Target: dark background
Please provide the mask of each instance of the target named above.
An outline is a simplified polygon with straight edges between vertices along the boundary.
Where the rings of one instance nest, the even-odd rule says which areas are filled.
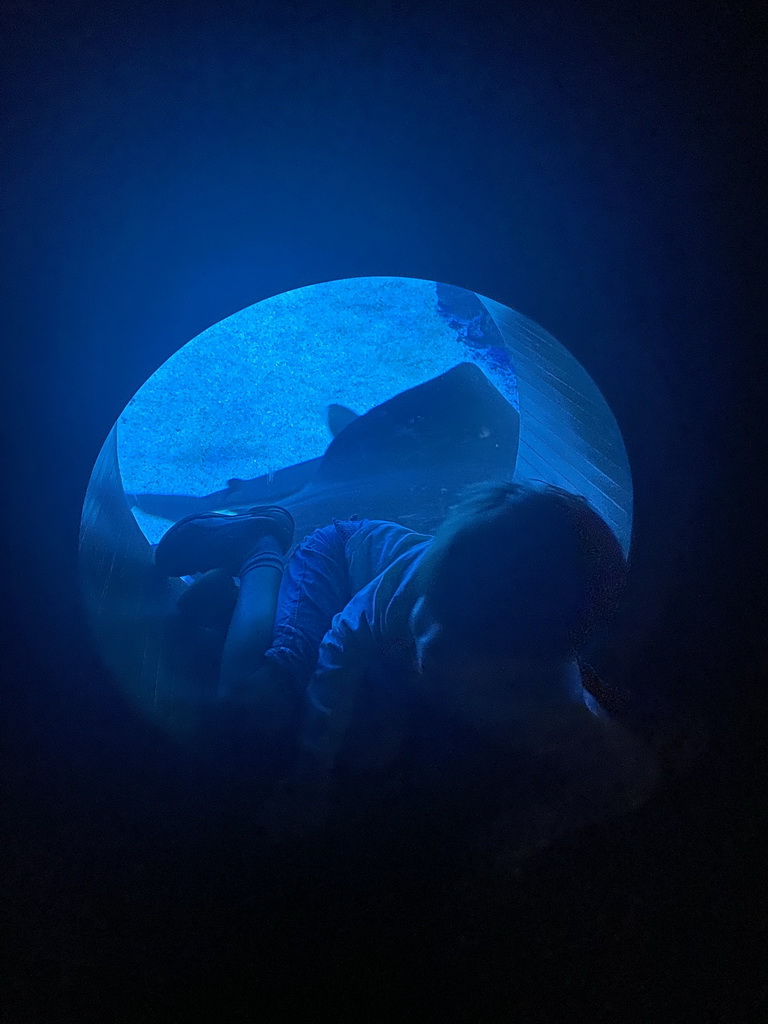
[[[596,1019],[755,1020],[768,995],[757,839],[763,814],[763,683],[766,667],[763,388],[768,377],[757,298],[765,278],[761,184],[764,25],[747,4],[703,2],[689,18],[666,4],[636,6],[542,2],[503,12],[488,5],[369,0],[356,4],[134,3],[10,3],[3,14],[2,426],[5,600],[3,649],[6,908],[5,1018],[10,1021],[191,1019],[207,1000],[226,1018],[298,1017],[308,997],[339,1019],[398,1013],[412,1019],[559,1019],[589,1010]],[[76,596],[77,536],[82,499],[100,446],[126,402],[165,358],[209,325],[268,295],[319,281],[370,275],[413,276],[473,288],[537,320],[575,353],[605,393],[625,436],[637,493],[632,585],[600,667],[614,681],[691,708],[710,732],[706,755],[640,827],[597,837],[532,871],[486,944],[465,955],[451,952],[450,930],[426,904],[383,935],[373,884],[363,925],[342,913],[345,898],[320,900],[297,866],[286,898],[262,902],[241,785],[192,761],[137,716],[98,663]]]

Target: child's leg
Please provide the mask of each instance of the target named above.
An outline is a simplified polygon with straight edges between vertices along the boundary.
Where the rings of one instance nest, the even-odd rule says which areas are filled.
[[[289,513],[277,507],[263,507],[235,517],[218,514],[191,516],[172,527],[155,550],[155,563],[166,575],[191,575],[219,567],[240,579],[240,588],[223,649],[219,677],[218,696],[264,708],[264,722],[282,720],[296,704],[315,667],[320,644],[336,613],[341,611],[351,597],[345,544],[362,523],[343,520],[316,531],[295,550],[283,578],[283,553],[289,549],[293,533],[293,521]]]
[[[345,547],[348,536],[363,524],[335,521],[333,525],[316,530],[300,544],[285,568],[277,541],[269,535],[260,539],[239,571],[240,584],[238,600],[233,613],[222,656],[219,693],[226,697],[237,693],[254,696],[259,686],[264,686],[270,675],[297,692],[301,692],[314,670],[320,645],[336,613],[342,610],[351,597]]]
[[[295,724],[303,693],[316,664],[320,644],[336,613],[343,609],[350,597],[345,542],[361,524],[335,521],[333,525],[316,531],[302,542],[293,554],[284,572],[280,549],[271,537],[263,537],[251,552],[239,572],[240,582],[239,595],[224,646],[219,676],[219,696],[247,704],[256,717],[261,733],[276,735]]]
[[[271,640],[277,596],[283,571],[284,557],[293,540],[294,524],[291,514],[277,506],[262,506],[237,515],[210,513],[189,516],[170,528],[155,549],[155,564],[166,575],[191,575],[219,568],[240,579],[241,585],[222,653],[219,683],[219,697],[244,697],[255,703],[260,700],[259,669],[263,667],[263,655]]]
[[[283,560],[278,542],[272,536],[264,536],[249,554],[239,571],[240,587],[222,653],[218,692],[220,697],[256,695],[254,691],[262,680],[263,655],[271,644],[279,589],[283,574]]]

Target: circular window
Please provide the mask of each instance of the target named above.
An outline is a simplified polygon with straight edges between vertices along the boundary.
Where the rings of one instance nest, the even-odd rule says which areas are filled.
[[[193,513],[279,503],[289,507],[297,522],[296,541],[336,517],[389,519],[422,532],[432,532],[467,484],[484,479],[544,480],[585,496],[608,523],[628,552],[632,520],[631,474],[618,426],[593,380],[567,350],[536,324],[501,304],[461,288],[428,281],[399,278],[360,278],[313,285],[270,298],[231,316],[193,339],[158,369],[124,409],[100,453],[86,494],[81,525],[81,570],[86,604],[105,663],[144,710],[177,735],[194,735],[213,662],[178,641],[176,606],[192,579],[163,579],[154,568],[153,547],[173,523]]]

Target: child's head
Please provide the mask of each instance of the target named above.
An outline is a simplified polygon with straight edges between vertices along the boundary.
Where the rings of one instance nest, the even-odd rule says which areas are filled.
[[[413,634],[421,636],[420,657],[452,659],[461,657],[499,664],[509,661],[564,661],[573,656],[611,612],[624,585],[627,563],[616,536],[584,498],[550,485],[503,483],[476,486],[445,520],[420,564],[418,581],[422,596],[412,623]]]

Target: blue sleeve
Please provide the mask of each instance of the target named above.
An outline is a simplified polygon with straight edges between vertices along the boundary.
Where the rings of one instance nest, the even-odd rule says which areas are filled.
[[[371,605],[366,599],[367,595],[363,591],[353,597],[344,610],[336,615],[320,646],[316,669],[307,688],[304,725],[302,735],[302,748],[314,763],[318,772],[330,771],[351,722],[360,687],[367,669],[375,660],[378,648],[373,625],[369,619]]]
[[[359,591],[375,580],[379,579],[379,587],[385,580],[392,592],[399,582],[399,573],[390,574],[386,572],[406,555],[423,551],[433,539],[430,535],[417,533],[398,524],[385,521],[365,520],[360,528],[350,539],[347,546],[349,576],[352,592]]]
[[[432,539],[391,523],[368,521],[348,544],[350,583],[357,591],[342,611],[336,615],[320,646],[316,668],[307,688],[301,747],[307,764],[319,776],[331,771],[359,704],[360,689],[370,673],[380,670],[384,649],[395,643],[402,645],[407,642],[407,622],[413,599],[411,579],[419,556]],[[388,700],[387,710],[394,709],[394,700]]]

